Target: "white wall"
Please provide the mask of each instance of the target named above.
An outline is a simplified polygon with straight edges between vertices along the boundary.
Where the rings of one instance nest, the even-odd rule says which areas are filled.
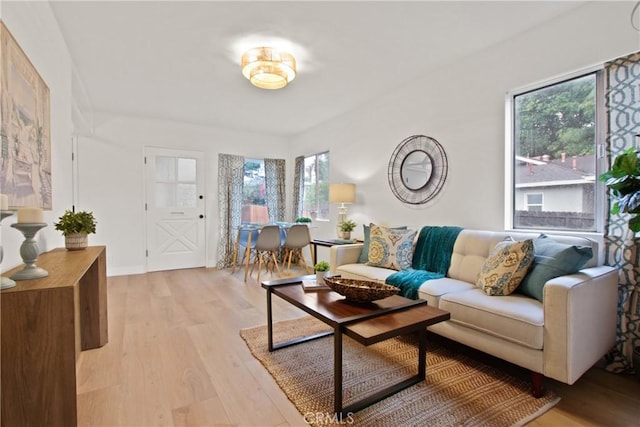
[[[184,123],[102,114],[84,118],[95,126],[93,136],[78,136],[78,198],[75,205],[77,209],[93,211],[98,221],[97,234],[89,237],[91,245],[104,244],[108,246],[107,271],[109,275],[145,272],[144,201],[142,163],[144,146],[151,146],[200,151],[206,154],[207,265],[212,266],[216,263],[218,237],[217,158],[219,153],[243,155],[249,157],[287,158],[290,154],[284,138],[205,127]],[[47,2],[3,2],[0,13],[7,26],[50,88],[51,96],[53,209],[45,213],[45,221],[50,225],[39,233],[41,250],[46,251],[64,244],[64,238],[53,228],[53,224],[61,214],[73,205],[71,142],[74,130],[72,123],[72,66],[68,50]],[[19,247],[23,239],[18,231],[10,227],[16,217],[5,219],[0,230],[5,254],[1,267],[3,271],[21,264]],[[287,163],[287,181],[294,174]],[[86,130],[86,122],[77,127]]]
[[[91,244],[108,244],[108,271],[110,275],[144,271],[144,254],[142,153],[144,145],[204,151],[207,159],[208,264],[212,265],[217,257],[217,153],[225,153],[256,157],[287,158],[287,177],[289,190],[294,157],[330,149],[332,182],[357,182],[358,202],[350,208],[350,217],[361,224],[371,221],[392,224],[452,224],[466,227],[500,230],[503,225],[504,186],[504,95],[509,90],[604,61],[639,49],[640,36],[629,24],[631,2],[602,2],[578,8],[548,24],[487,50],[433,70],[420,79],[406,82],[392,93],[378,98],[354,111],[286,141],[279,138],[164,121],[111,116],[95,118],[96,129],[93,137],[79,137],[80,186],[78,208],[94,211],[99,222],[97,235],[89,237]],[[43,250],[62,245],[64,241],[51,225],[72,202],[71,179],[71,64],[68,52],[47,2],[2,2],[2,18],[51,89],[53,172],[53,211],[44,213],[49,226],[40,233]],[[388,188],[387,171],[389,157],[398,143],[412,134],[425,134],[436,138],[445,148],[449,162],[449,176],[440,195],[426,205],[413,207],[398,202]],[[5,255],[3,270],[21,264],[17,251],[22,240],[7,218],[0,229]],[[314,235],[333,237],[335,223],[319,223]]]
[[[53,228],[53,224],[66,208],[70,207],[72,179],[71,168],[71,135],[72,131],[71,114],[71,63],[67,48],[47,2],[2,2],[1,17],[7,27],[50,89],[52,162],[52,183],[53,205],[52,210],[44,212],[44,219],[49,225],[38,233],[40,251],[45,251],[64,245],[64,240],[60,233]],[[4,259],[0,269],[5,271],[23,263],[19,255],[19,248],[24,238],[18,231],[9,225],[17,220],[15,215],[4,220],[0,229],[2,245],[4,249]]]
[[[240,155],[257,158],[287,158],[289,153],[287,141],[282,138],[219,129],[177,122],[109,115],[95,117],[96,128],[93,137],[79,136],[78,141],[79,195],[78,204],[80,209],[93,211],[98,221],[96,236],[90,236],[90,244],[105,244],[108,248],[108,275],[141,273],[145,271],[145,240],[143,152],[145,146],[149,146],[205,152],[205,191],[207,227],[207,266],[214,266],[217,259],[217,247],[219,236],[217,160],[219,153]],[[287,175],[293,175],[292,163],[287,162]]]
[[[602,2],[583,6],[541,27],[471,56],[465,57],[436,69],[417,80],[409,81],[391,93],[376,99],[358,109],[293,138],[291,146],[292,157],[330,149],[331,182],[355,182],[357,186],[357,202],[349,208],[349,217],[359,224],[371,222],[416,226],[425,225],[455,225],[471,228],[502,230],[504,226],[504,188],[505,94],[510,90],[593,65],[638,50],[640,46],[640,34],[632,29],[629,20],[633,3]],[[415,207],[403,204],[394,197],[388,185],[387,168],[392,151],[405,138],[416,133],[433,137],[443,145],[449,161],[448,177],[440,194],[427,204]],[[335,222],[319,231],[332,235]],[[336,212],[333,205],[331,218],[335,220]],[[359,226],[357,236],[363,234]]]

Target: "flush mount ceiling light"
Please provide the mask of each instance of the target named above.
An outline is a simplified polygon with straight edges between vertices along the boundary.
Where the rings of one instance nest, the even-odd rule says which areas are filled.
[[[250,50],[244,53],[241,60],[242,73],[254,86],[265,89],[279,89],[284,87],[296,77],[296,63],[295,59],[291,54],[269,47],[259,47]]]

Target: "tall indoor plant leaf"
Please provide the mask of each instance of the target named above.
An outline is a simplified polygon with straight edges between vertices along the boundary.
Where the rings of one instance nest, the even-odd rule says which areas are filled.
[[[630,148],[615,158],[610,170],[600,175],[599,178],[609,188],[611,196],[615,198],[614,203],[611,208],[611,214],[618,214],[625,213],[632,215],[628,223],[629,229],[635,232],[640,231],[640,218],[637,216],[640,212],[640,164],[639,157],[640,151]]]

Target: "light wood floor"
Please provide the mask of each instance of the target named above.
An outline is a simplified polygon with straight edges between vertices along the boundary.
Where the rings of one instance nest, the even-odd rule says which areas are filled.
[[[239,329],[266,324],[265,293],[254,279],[243,283],[243,271],[232,275],[230,270],[193,269],[114,277],[108,278],[109,343],[102,348],[83,352],[79,360],[77,389],[79,424],[83,426],[206,426],[232,425],[247,426],[305,426],[304,420],[259,362],[253,358],[239,335]],[[539,426],[640,426],[640,382],[633,377],[612,375],[594,367],[571,387],[547,379],[547,387],[555,390],[563,399],[558,405],[530,425]],[[274,312],[276,320],[299,317],[303,313],[275,297]],[[261,280],[267,280],[272,276],[263,273]]]

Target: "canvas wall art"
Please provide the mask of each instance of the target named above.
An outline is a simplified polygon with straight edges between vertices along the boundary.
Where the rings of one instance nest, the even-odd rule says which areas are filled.
[[[1,119],[0,134],[1,139],[0,152],[0,193],[8,195],[10,207],[35,206],[51,210],[52,202],[51,171],[50,101],[49,88],[6,27],[0,20],[0,115]]]

